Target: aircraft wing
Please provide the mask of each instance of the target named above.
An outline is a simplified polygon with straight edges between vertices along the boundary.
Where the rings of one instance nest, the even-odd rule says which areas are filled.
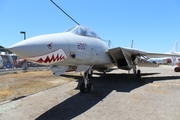
[[[111,58],[113,62],[114,63],[116,64],[118,68],[122,69],[129,70],[134,66],[136,65],[140,66],[149,67],[156,67],[156,65],[154,65],[154,63],[149,62],[142,58],[162,57],[180,57],[180,54],[161,53],[158,53],[148,52],[136,49],[130,48],[117,47],[117,48],[108,49],[108,51],[107,51]]]
[[[180,54],[173,53],[175,54],[167,53],[152,53],[150,52],[145,55],[149,58],[160,57],[180,57]]]

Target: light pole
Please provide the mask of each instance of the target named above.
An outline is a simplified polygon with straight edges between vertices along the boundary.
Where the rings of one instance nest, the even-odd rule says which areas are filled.
[[[24,34],[24,41],[26,38],[26,32],[25,31],[21,31],[20,34]]]
[[[25,69],[26,72],[27,70],[27,64],[28,64],[26,60],[27,59],[24,59],[23,66]],[[26,38],[26,32],[25,31],[21,31],[20,34],[24,34],[24,41]]]

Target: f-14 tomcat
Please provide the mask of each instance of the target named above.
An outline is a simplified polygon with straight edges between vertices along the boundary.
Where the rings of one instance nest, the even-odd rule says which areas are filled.
[[[51,66],[51,70],[55,76],[59,76],[68,71],[84,72],[83,78],[85,82],[80,85],[80,91],[83,92],[87,91],[91,92],[93,89],[92,83],[89,83],[88,74],[90,74],[92,70],[104,71],[108,71],[112,67],[116,66],[120,69],[129,70],[133,69],[134,74],[140,78],[141,74],[140,70],[137,70],[137,66],[156,67],[158,66],[153,63],[149,62],[141,58],[145,57],[149,58],[154,57],[171,56],[176,57],[180,57],[180,55],[175,54],[151,53],[140,50],[129,48],[119,47],[110,49],[94,31],[87,27],[79,25],[71,28],[62,33],[50,34],[42,35],[30,38],[19,42],[9,47],[9,50],[26,59],[35,62],[39,64]]]

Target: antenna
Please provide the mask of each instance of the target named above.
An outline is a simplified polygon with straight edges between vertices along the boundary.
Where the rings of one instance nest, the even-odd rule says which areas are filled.
[[[69,15],[60,7],[52,0],[49,0],[58,8],[67,16],[78,25],[81,25],[76,21]]]
[[[102,41],[107,42],[109,48],[111,48],[111,45],[113,48],[113,45],[111,41],[112,40],[105,40],[101,39]]]
[[[134,40],[132,40],[131,47],[132,48],[133,48]]]
[[[109,39],[108,44],[109,49],[110,47],[111,41]]]

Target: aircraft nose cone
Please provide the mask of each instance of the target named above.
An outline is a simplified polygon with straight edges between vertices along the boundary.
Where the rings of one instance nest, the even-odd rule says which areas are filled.
[[[47,41],[42,38],[44,37],[39,36],[41,37],[36,37],[27,39],[19,42],[9,47],[9,50],[21,57],[25,58],[39,55],[45,52],[45,49],[47,49],[47,44],[48,44],[50,43],[46,42]]]
[[[30,58],[39,56],[43,56],[43,55],[51,53],[59,49],[63,49],[62,47],[67,45],[66,39],[65,41],[62,34],[47,34],[49,35],[44,35],[38,36],[21,41],[9,47],[9,50],[21,57],[26,58]]]
[[[20,42],[15,44],[9,47],[9,50],[18,55],[22,57],[24,57],[28,56],[27,53],[27,51],[25,51],[29,48],[28,47],[25,43],[26,42],[22,41]]]

